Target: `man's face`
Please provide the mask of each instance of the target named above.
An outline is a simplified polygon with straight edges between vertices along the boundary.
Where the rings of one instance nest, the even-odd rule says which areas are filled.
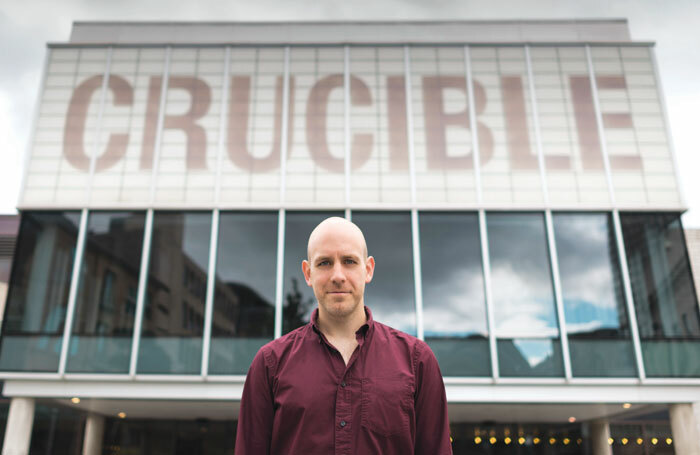
[[[366,246],[361,233],[357,227],[341,219],[331,219],[321,224],[311,235],[308,250],[308,260],[303,261],[302,267],[307,284],[312,287],[319,304],[319,310],[335,318],[344,318],[358,310],[358,306],[362,306],[365,284],[371,281],[374,268],[374,258],[366,256]]]

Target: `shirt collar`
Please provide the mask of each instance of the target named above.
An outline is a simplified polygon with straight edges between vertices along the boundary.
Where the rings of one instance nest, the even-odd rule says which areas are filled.
[[[372,313],[369,307],[365,305],[364,308],[366,317],[366,321],[356,332],[356,336],[358,341],[366,339],[369,332],[370,334],[374,327],[374,322],[373,318]],[[322,333],[318,325],[318,307],[312,311],[310,324],[314,332],[316,332],[321,338],[321,339],[325,340],[325,337]]]

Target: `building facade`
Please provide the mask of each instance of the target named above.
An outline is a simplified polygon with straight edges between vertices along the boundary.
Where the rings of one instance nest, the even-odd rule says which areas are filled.
[[[652,43],[631,40],[625,20],[560,21],[289,23],[75,23],[69,42],[49,45],[20,201],[21,219],[0,343],[0,376],[10,401],[4,453],[232,453],[237,409],[248,365],[260,346],[306,323],[316,302],[300,271],[309,233],[322,218],[345,216],[362,227],[378,268],[365,296],[377,319],[427,341],[437,356],[445,380],[455,454],[689,454],[700,451],[696,413],[700,399],[700,312],[680,216],[684,211]]]

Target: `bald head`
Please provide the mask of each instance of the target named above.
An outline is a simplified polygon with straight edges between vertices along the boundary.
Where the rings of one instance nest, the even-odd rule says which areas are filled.
[[[356,243],[360,246],[364,259],[368,258],[368,253],[365,239],[363,233],[357,225],[341,217],[330,217],[318,224],[314,230],[310,234],[307,246],[307,259],[311,260],[313,254],[324,242],[328,237],[343,238]]]

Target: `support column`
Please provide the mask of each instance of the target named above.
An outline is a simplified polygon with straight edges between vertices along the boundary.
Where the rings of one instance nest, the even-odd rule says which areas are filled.
[[[11,399],[3,446],[2,455],[28,455],[30,446],[34,414],[35,402],[34,398],[20,398],[16,397]]]
[[[105,419],[104,416],[93,414],[89,414],[86,420],[85,431],[82,455],[100,455],[102,452],[102,445]]]
[[[609,443],[610,433],[610,428],[608,420],[598,420],[591,423],[590,427],[591,431],[591,443],[593,455],[612,455],[612,449]]]
[[[697,424],[693,410],[693,404],[673,404],[669,406],[669,411],[673,442],[676,454],[691,455],[700,455],[700,436],[698,432]]]

